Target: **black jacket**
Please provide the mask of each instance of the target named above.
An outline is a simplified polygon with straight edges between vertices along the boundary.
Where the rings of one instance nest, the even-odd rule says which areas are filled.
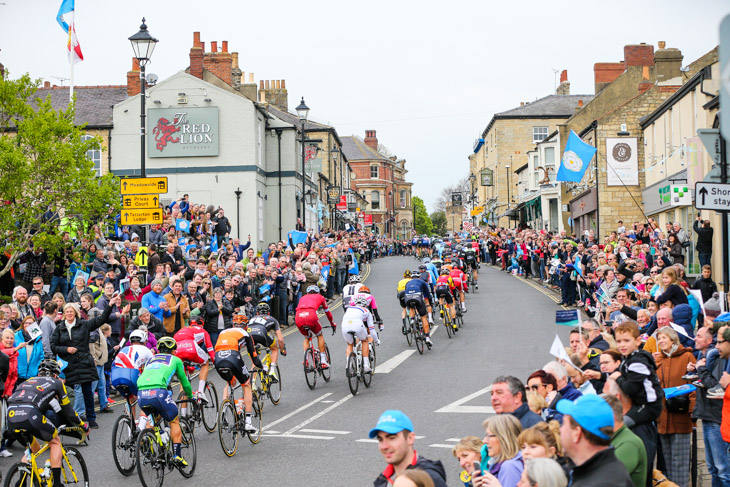
[[[433,480],[435,487],[447,487],[446,474],[442,462],[437,460],[429,460],[417,454],[416,451],[414,461],[405,469],[419,469],[425,471]],[[389,483],[389,479],[394,480],[395,474],[393,467],[389,464],[385,470],[381,473],[373,483],[374,487],[387,487],[392,484]]]
[[[146,325],[148,332],[151,332],[158,340],[167,334],[162,322],[157,318],[150,314],[150,322]],[[137,329],[144,324],[138,317],[133,318],[127,327],[125,327],[125,337],[128,339],[131,332]]]
[[[523,402],[521,406],[511,413],[514,416],[520,421],[523,430],[531,427],[538,423],[542,422],[543,420],[541,417],[529,409],[529,406],[527,402]]]
[[[711,278],[707,278],[699,277],[694,283],[691,288],[696,290],[700,290],[704,302],[706,302],[712,297],[713,293],[718,291],[717,285]]]
[[[218,325],[219,309],[215,299],[209,299],[206,303],[204,310],[205,321],[204,322],[204,328],[209,334],[218,332]],[[232,322],[233,306],[227,299],[222,298],[223,305],[220,311],[222,312],[224,324],[224,328],[227,329],[232,327]]]
[[[722,418],[722,411],[723,401],[707,398],[707,390],[718,385],[726,362],[718,357],[715,358],[713,370],[710,370],[705,366],[697,368],[697,372],[702,383],[703,387],[697,389],[695,408],[692,413],[693,420],[701,419],[703,421],[710,421],[720,425]]]
[[[713,235],[714,231],[712,227],[706,228],[699,226],[699,220],[696,220],[693,225],[693,230],[697,235],[696,250],[700,253],[712,253],[712,247]]]
[[[76,318],[76,323],[69,334],[64,320],[55,329],[51,337],[51,350],[69,364],[64,370],[67,385],[74,385],[98,380],[98,376],[95,363],[89,349],[90,333],[108,321],[113,308],[107,305],[102,314],[95,318],[86,320]],[[67,352],[69,347],[74,347],[78,350],[72,354]]]
[[[580,466],[576,466],[571,470],[569,486],[573,487],[633,487],[634,485],[623,463],[616,458],[613,447],[610,447],[597,453],[591,458]]]

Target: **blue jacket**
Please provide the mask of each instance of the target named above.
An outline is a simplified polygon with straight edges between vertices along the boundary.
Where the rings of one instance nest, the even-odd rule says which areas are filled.
[[[151,291],[143,296],[141,306],[148,309],[150,313],[161,321],[163,321],[165,317],[171,317],[171,311],[165,311],[160,307],[160,303],[165,300],[162,296],[157,294],[153,291]]]
[[[431,300],[431,295],[429,287],[427,283],[421,279],[417,278],[418,279],[412,279],[406,283],[405,292],[406,295],[413,293],[420,293],[427,299]]]
[[[44,353],[42,341],[39,339],[34,342],[32,351],[30,357],[28,357],[28,347],[18,350],[18,377],[22,379],[26,379],[34,377],[38,375],[38,366],[44,358]],[[21,329],[15,333],[14,347],[18,345],[26,340]]]
[[[438,270],[435,265],[429,262],[426,266],[427,270],[431,274],[432,278],[432,282],[435,283],[438,279]]]

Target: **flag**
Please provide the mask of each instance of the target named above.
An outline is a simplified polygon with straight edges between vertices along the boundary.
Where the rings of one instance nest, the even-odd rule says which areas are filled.
[[[571,130],[556,178],[557,181],[580,182],[597,149],[581,140],[575,132]]]
[[[73,12],[75,11],[74,0],[62,0],[62,2],[57,15],[57,21],[61,27],[68,36],[67,46],[69,61],[72,65],[80,61],[83,61],[83,55],[76,35],[75,26],[73,19]],[[64,15],[72,12],[72,18],[70,26],[64,19]]]
[[[305,244],[308,236],[307,232],[299,231],[294,230],[296,231],[291,231],[289,234],[290,239],[294,246],[295,246],[300,243]]]
[[[556,313],[556,324],[566,326],[579,326],[580,322],[579,310],[557,310]]]
[[[211,253],[216,252],[218,252],[218,245],[217,238],[214,234],[211,239],[210,248]]]
[[[352,262],[349,267],[349,274],[359,274],[359,266],[356,258],[352,249],[351,247],[350,249],[348,249],[350,254],[352,254]]]
[[[176,229],[177,231],[181,231],[189,233],[190,229],[190,223],[188,220],[184,219],[176,219]]]

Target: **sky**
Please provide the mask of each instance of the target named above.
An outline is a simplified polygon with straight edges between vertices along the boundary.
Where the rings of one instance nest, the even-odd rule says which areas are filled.
[[[76,0],[76,30],[85,59],[75,67],[75,85],[125,84],[133,53],[127,38],[137,32],[144,15],[150,33],[160,40],[147,70],[163,80],[188,66],[194,31],[199,31],[208,51],[211,41],[229,41],[229,51],[239,51],[240,69],[260,80],[285,79],[292,112],[303,96],[310,109],[310,119],[334,126],[340,136],[364,134],[365,130],[376,129],[379,142],[407,161],[408,179],[414,183],[413,194],[422,198],[430,212],[441,188],[469,175],[468,157],[473,145],[493,115],[555,92],[555,71],[567,70],[572,94],[594,94],[593,63],[622,61],[623,45],[663,41],[683,52],[685,66],[719,44],[719,23],[730,11],[728,0],[616,0],[611,2],[563,1],[558,4],[528,0],[505,2],[489,0],[420,1],[376,0],[353,2],[338,0],[286,0],[230,1]],[[15,78],[23,73],[57,84],[69,76],[65,36],[55,17],[62,0],[0,0],[0,60]]]

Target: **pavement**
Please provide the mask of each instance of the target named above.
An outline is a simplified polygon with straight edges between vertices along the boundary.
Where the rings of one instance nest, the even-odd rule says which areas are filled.
[[[567,345],[569,329],[553,325],[556,302],[543,288],[528,280],[510,277],[493,267],[482,265],[480,272],[480,289],[467,297],[466,325],[451,340],[440,325],[433,334],[434,347],[420,355],[401,333],[400,307],[395,297],[395,287],[405,269],[413,268],[415,261],[412,257],[389,257],[376,260],[364,273],[386,327],[377,350],[377,367],[370,389],[361,386],[357,397],[350,393],[345,375],[345,343],[339,332],[334,336],[325,328],[325,336],[332,354],[332,380],[327,383],[319,379],[314,390],[307,389],[302,368],[302,338],[293,326],[284,332],[289,355],[279,359],[283,387],[282,400],[277,407],[267,401],[263,413],[264,435],[256,446],[242,438],[235,457],[229,458],[222,453],[217,432],[208,434],[201,426],[195,430],[198,454],[195,476],[186,480],[176,471],[166,476],[166,483],[195,486],[228,484],[234,478],[260,485],[302,485],[311,481],[323,487],[343,485],[342,475],[348,475],[348,485],[370,485],[385,466],[376,441],[368,438],[368,432],[376,423],[381,411],[400,408],[410,416],[415,426],[416,450],[427,458],[441,460],[445,466],[449,485],[457,485],[460,468],[450,449],[461,437],[469,435],[484,436],[483,421],[493,413],[490,403],[489,386],[498,375],[513,375],[523,379],[552,359],[547,351],[557,333]],[[114,422],[123,409],[116,405],[113,414],[98,414],[99,430],[92,430],[89,445],[80,449],[89,468],[93,485],[141,485],[137,476],[123,477],[115,468],[111,452],[111,433]],[[0,458],[0,471],[5,472],[23,453],[15,445],[12,458]],[[221,396],[223,384],[215,371],[209,375]],[[338,300],[331,307],[339,325],[343,313]]]

